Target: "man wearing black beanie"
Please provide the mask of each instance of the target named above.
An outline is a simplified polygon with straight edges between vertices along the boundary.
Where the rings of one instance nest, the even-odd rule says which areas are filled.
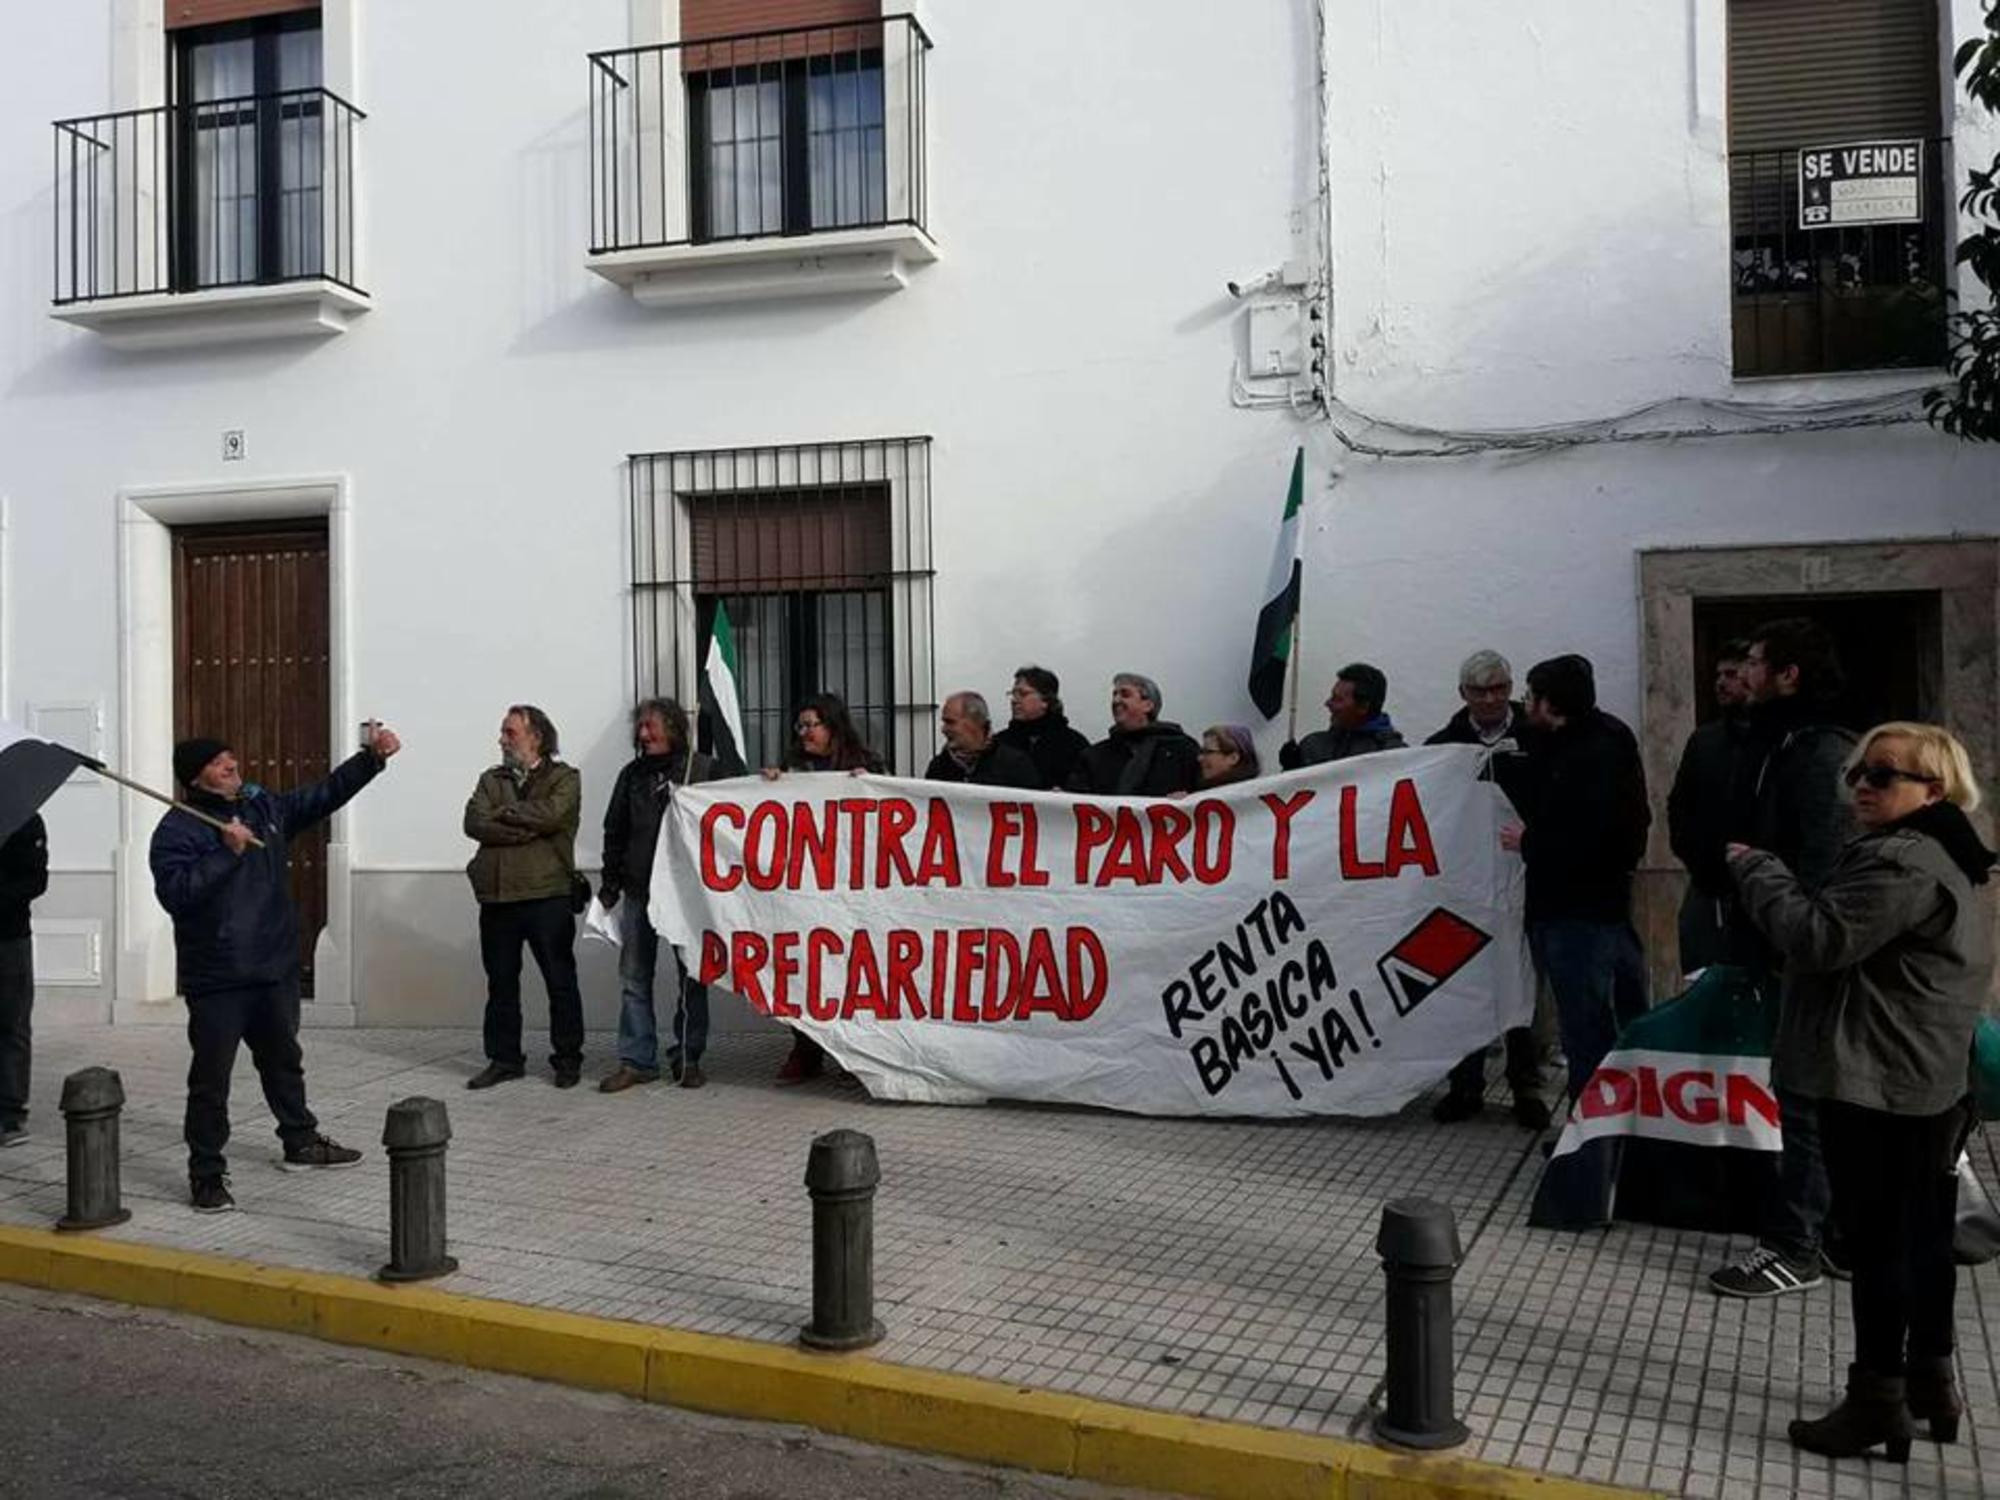
[[[175,745],[172,766],[188,805],[222,821],[219,829],[176,807],[161,820],[151,843],[150,864],[158,900],[173,919],[179,988],[188,1006],[191,1062],[184,1132],[189,1149],[191,1203],[197,1212],[222,1213],[235,1207],[225,1176],[230,1077],[239,1045],[247,1043],[278,1128],[285,1170],[343,1167],[359,1162],[361,1154],[323,1136],[306,1102],[299,1028],[298,921],[289,888],[287,842],[342,807],[377,775],[401,746],[396,734],[376,724],[366,746],[318,784],[278,794],[244,782],[236,757],[224,740],[194,737]]]
[[[1643,950],[1631,920],[1633,872],[1643,856],[1651,819],[1642,762],[1634,734],[1624,723],[1596,707],[1594,672],[1588,659],[1571,653],[1540,662],[1527,673],[1527,718],[1544,736],[1529,764],[1529,787],[1522,801],[1523,824],[1503,829],[1503,843],[1521,852],[1527,869],[1526,928],[1536,964],[1549,983],[1567,1064],[1572,1105],[1625,1024],[1645,1012],[1647,999]]]

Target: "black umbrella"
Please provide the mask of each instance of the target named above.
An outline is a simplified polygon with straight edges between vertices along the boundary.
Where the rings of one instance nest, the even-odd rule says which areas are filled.
[[[0,721],[0,840],[8,838],[25,825],[52,793],[78,768],[82,760],[76,753],[54,743],[31,736],[13,726]]]
[[[110,771],[102,762],[61,745],[28,734],[13,725],[0,720],[0,841],[12,836],[79,767],[181,810],[219,830],[227,825],[223,821],[156,790]],[[251,843],[262,848],[261,841],[252,838]]]

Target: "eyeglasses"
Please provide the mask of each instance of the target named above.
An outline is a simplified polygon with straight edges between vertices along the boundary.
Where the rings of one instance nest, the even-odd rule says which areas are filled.
[[[1042,696],[1039,692],[1033,689],[1016,687],[1010,690],[1007,696],[1011,700],[1024,700],[1030,698],[1037,698]]]
[[[801,735],[824,727],[823,721],[815,720],[802,720],[796,720],[793,726],[794,733]]]
[[[1886,790],[1898,781],[1908,781],[1921,784],[1936,784],[1937,779],[1897,768],[1876,764],[1856,764],[1845,772],[1845,784],[1850,788],[1856,788],[1865,782],[1870,788],[1879,791]]]

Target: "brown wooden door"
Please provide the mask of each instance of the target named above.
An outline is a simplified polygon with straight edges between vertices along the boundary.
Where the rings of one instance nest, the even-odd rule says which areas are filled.
[[[330,743],[328,543],[324,520],[181,527],[174,531],[175,629],[174,730],[176,739],[199,735],[227,740],[240,760],[245,780],[279,791],[290,790],[330,774]],[[290,845],[290,879],[298,911],[303,994],[312,995],[314,943],[326,920],[326,828],[323,823]]]

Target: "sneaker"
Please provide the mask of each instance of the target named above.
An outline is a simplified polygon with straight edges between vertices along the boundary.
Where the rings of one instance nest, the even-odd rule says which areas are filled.
[[[1484,1106],[1483,1095],[1458,1092],[1454,1090],[1446,1093],[1433,1108],[1431,1113],[1433,1121],[1443,1124],[1451,1124],[1473,1119],[1482,1113]]]
[[[227,1178],[218,1176],[190,1179],[190,1199],[193,1210],[198,1213],[212,1215],[234,1211],[236,1205],[227,1183]]]
[[[643,1072],[622,1063],[614,1071],[601,1079],[597,1089],[606,1094],[620,1092],[633,1087],[658,1081],[659,1074]]]
[[[489,1062],[480,1072],[467,1081],[466,1088],[473,1090],[485,1090],[507,1081],[518,1079],[524,1076],[524,1068],[520,1066],[510,1066]]]
[[[705,1075],[699,1063],[693,1061],[686,1063],[680,1074],[679,1086],[686,1089],[698,1089],[705,1086]]]
[[[33,1138],[31,1132],[22,1124],[0,1126],[0,1149],[18,1147],[29,1143]]]
[[[362,1153],[358,1150],[344,1147],[323,1135],[315,1135],[312,1139],[296,1147],[286,1146],[280,1168],[287,1171],[297,1171],[351,1167],[361,1161]]]
[[[1537,1133],[1547,1130],[1551,1123],[1551,1113],[1546,1103],[1538,1095],[1523,1092],[1515,1095],[1512,1107],[1512,1115],[1517,1124],[1528,1130]]]
[[[1791,1260],[1775,1248],[1759,1245],[1738,1261],[1711,1273],[1708,1279],[1711,1289],[1718,1295],[1744,1299],[1761,1299],[1805,1291],[1821,1284],[1823,1280],[1818,1257],[1802,1264]]]

